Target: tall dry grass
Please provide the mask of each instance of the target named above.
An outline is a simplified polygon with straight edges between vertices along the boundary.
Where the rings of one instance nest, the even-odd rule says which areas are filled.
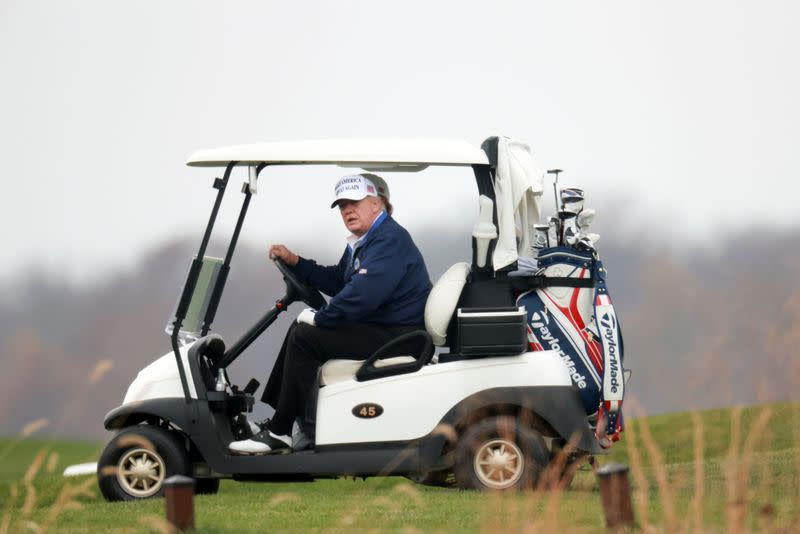
[[[625,435],[634,488],[634,499],[638,528],[645,532],[703,532],[717,529],[704,521],[704,498],[707,493],[703,447],[704,425],[699,413],[692,413],[693,468],[692,497],[684,513],[673,476],[645,417],[630,419]],[[570,522],[564,520],[562,505],[567,497],[564,470],[570,450],[566,448],[541,475],[537,487],[521,495],[489,491],[485,496],[477,529],[481,532],[560,532],[570,527]],[[730,426],[731,440],[724,462],[725,486],[727,501],[724,528],[726,532],[751,532],[749,525],[755,521],[760,531],[780,530],[774,522],[774,513],[766,503],[757,509],[753,506],[759,491],[750,484],[756,468],[755,456],[760,437],[766,436],[773,411],[767,407],[759,411],[744,432],[741,407],[731,411]],[[80,510],[95,497],[93,476],[75,484],[65,484],[39,524],[30,518],[38,499],[35,483],[40,473],[54,470],[58,460],[51,450],[42,447],[28,467],[19,485],[13,484],[0,521],[0,533],[28,530],[42,532],[58,530],[58,517],[66,510]],[[425,509],[427,502],[424,492],[409,483],[399,483],[378,494],[354,492],[350,504],[342,508],[335,525],[336,529],[381,530],[370,522],[372,516],[363,512],[379,509],[393,515],[402,515],[407,508]],[[296,507],[305,497],[296,493],[284,492],[271,495],[266,503],[271,508],[282,506]],[[162,517],[147,516],[139,519],[140,527],[161,532],[174,532]],[[657,491],[661,517],[650,517],[648,512],[651,489]],[[769,487],[768,470],[761,468],[759,488]],[[600,518],[601,503],[598,495],[594,502]],[[409,525],[406,532],[416,528]]]
[[[790,295],[781,306],[779,315],[784,320],[771,322],[764,337],[764,352],[772,358],[785,363],[785,374],[791,378],[795,391],[800,390],[800,357],[798,357],[800,344],[800,289]],[[800,408],[793,411],[790,423],[794,438],[794,443],[800,447]],[[800,483],[795,489],[795,501],[800,503]],[[795,472],[800,473],[800,455],[796,455]]]
[[[703,436],[704,426],[701,417],[697,412],[691,413],[693,429],[694,488],[693,498],[690,503],[692,524],[686,531],[702,532],[704,523],[703,518],[703,501],[705,494],[704,462],[703,461]]]
[[[673,474],[642,410],[633,399],[626,402],[628,425],[623,435],[633,483],[633,497],[638,529],[647,532],[705,532],[719,528],[706,515],[707,500],[716,490],[707,486],[707,460],[704,455],[707,432],[699,412],[690,413],[692,436],[692,476],[688,488]],[[769,407],[763,408],[747,426],[743,426],[742,407],[731,410],[729,447],[723,463],[725,502],[724,527],[725,532],[776,531],[787,528],[800,529],[800,516],[796,515],[789,524],[778,524],[774,507],[768,498],[772,482],[768,461],[758,459],[758,449],[761,441],[769,438],[773,413]],[[520,496],[493,492],[485,495],[477,527],[480,532],[558,532],[568,528],[562,511],[569,474],[564,472],[572,445],[568,446],[541,475],[537,487]],[[59,518],[65,510],[81,510],[87,501],[96,498],[94,478],[64,484],[39,525],[31,519],[40,500],[35,483],[42,472],[52,473],[59,467],[58,453],[45,447],[39,450],[20,481],[11,485],[8,499],[1,510],[0,534],[20,530],[57,531]],[[349,504],[342,509],[336,523],[338,529],[378,529],[364,514],[365,497],[373,508],[401,515],[405,503],[421,509],[427,506],[425,495],[417,486],[401,482],[392,486],[386,494],[372,495],[354,494]],[[800,296],[799,292],[786,300],[781,311],[785,320],[769,327],[764,339],[764,352],[775,356],[772,361],[784,361],[796,385],[800,388],[800,360],[795,355],[800,344]],[[8,455],[10,449],[45,428],[62,428],[87,400],[90,391],[113,367],[110,361],[102,360],[87,374],[86,385],[67,406],[62,417],[53,422],[41,417],[21,428],[17,439],[0,452],[0,459]],[[279,493],[269,497],[268,506],[295,506],[304,499],[297,493]],[[160,517],[148,516],[140,520],[140,527],[170,533],[172,527]],[[794,409],[790,423],[783,422],[783,428],[793,433],[795,446],[800,448],[800,409]],[[712,343],[707,362],[724,362],[723,342]],[[385,467],[386,474],[412,452],[410,448]],[[437,429],[451,441],[457,440],[455,429],[446,426]],[[786,490],[795,492],[795,502],[800,503],[800,483]],[[679,495],[682,490],[692,492],[686,507]],[[795,454],[795,472],[800,474],[800,454]],[[650,502],[653,491],[658,493],[658,503]],[[600,496],[595,501],[600,518]],[[650,513],[654,507],[660,514]]]
[[[37,505],[40,501],[35,482],[43,467],[46,473],[53,473],[59,466],[59,454],[46,446],[38,451],[29,465],[21,481],[25,496],[21,507],[16,510],[15,505],[18,498],[18,484],[12,484],[9,501],[3,511],[3,515],[0,521],[0,534],[14,531],[31,530],[37,532],[43,532],[56,528],[59,516],[65,510],[78,510],[84,508],[81,499],[96,499],[94,476],[77,483],[64,483],[40,525],[30,519]],[[78,408],[85,404],[92,387],[112,369],[113,365],[110,360],[100,360],[88,373],[84,388],[76,392],[74,397],[69,403],[54,427],[63,428],[74,415]],[[0,460],[6,457],[27,438],[50,425],[50,420],[40,417],[24,425],[15,439],[9,442],[0,453]]]
[[[643,412],[636,409],[635,403],[627,401],[626,411],[641,416],[626,430],[626,446],[635,488],[635,503],[639,526],[646,531],[654,528],[648,516],[650,485],[643,471],[652,471],[664,515],[660,528],[670,531],[706,531],[709,527],[704,520],[704,500],[709,494],[705,483],[704,430],[700,413],[692,412],[694,470],[692,496],[686,516],[681,525],[676,520],[677,501],[672,493],[683,481],[669,479],[667,467],[651,435]],[[750,523],[760,524],[762,530],[774,527],[775,509],[768,499],[772,473],[767,461],[756,462],[756,451],[760,443],[769,439],[772,410],[766,406],[743,430],[741,406],[731,411],[730,429],[731,439],[723,467],[725,480],[724,489],[727,500],[725,512],[725,532],[746,532]],[[763,331],[763,353],[753,355],[764,363],[760,366],[755,365],[752,380],[760,389],[764,402],[772,398],[768,376],[773,375],[775,366],[783,370],[782,377],[790,377],[796,391],[800,386],[800,359],[797,355],[800,344],[800,291],[794,291],[779,307],[779,315],[762,320],[761,329],[751,328],[756,332]],[[719,317],[718,334],[711,334],[698,342],[702,347],[695,356],[696,371],[688,385],[688,391],[719,388],[719,399],[727,395],[732,402],[734,389],[731,368],[725,354],[732,334],[725,323],[729,321],[723,310]],[[790,420],[775,423],[781,428],[792,433],[795,446],[800,448],[800,408],[792,411]],[[794,492],[796,502],[800,503],[800,483],[786,490]],[[794,473],[800,473],[800,454],[794,454]],[[643,452],[649,461],[649,465],[642,464]],[[714,373],[703,373],[702,369],[711,369]]]

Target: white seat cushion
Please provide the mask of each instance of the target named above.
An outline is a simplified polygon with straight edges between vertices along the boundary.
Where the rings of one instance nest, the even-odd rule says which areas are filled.
[[[356,360],[339,359],[335,360],[330,360],[324,363],[321,368],[320,385],[328,385],[339,382],[355,379],[356,372],[363,364],[365,360]],[[377,360],[374,365],[377,368],[404,363],[411,363],[415,361],[415,358],[411,356],[397,356]]]
[[[426,329],[432,338],[434,345],[440,346],[445,345],[447,330],[470,271],[470,263],[462,262],[453,265],[442,275],[433,287],[426,303],[424,316]]]

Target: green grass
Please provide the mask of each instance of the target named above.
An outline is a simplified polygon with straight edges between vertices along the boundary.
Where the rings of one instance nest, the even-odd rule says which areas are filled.
[[[620,462],[631,466],[635,514],[639,525],[694,531],[699,516],[700,530],[724,532],[735,526],[749,530],[800,529],[800,403],[747,408],[741,411],[719,410],[700,412],[699,420],[703,435],[701,485],[695,482],[694,420],[691,414],[672,414],[629,422],[623,440],[600,462]],[[579,472],[569,491],[496,495],[417,486],[400,477],[361,479],[322,480],[311,483],[242,483],[223,481],[219,495],[195,497],[196,523],[200,532],[265,531],[341,532],[400,530],[410,531],[481,532],[537,530],[563,530],[602,531],[604,523],[597,482],[590,470]],[[66,465],[95,460],[102,445],[60,441],[0,439],[0,534],[6,526],[13,532],[47,526],[50,530],[82,532],[134,532],[163,530],[164,503],[161,499],[132,503],[105,503],[92,478],[63,479],[60,474]],[[65,500],[62,493],[83,483],[87,492]],[[659,490],[659,471],[667,478],[668,497]],[[654,465],[649,445],[654,445],[662,461]],[[736,472],[747,466],[747,475],[736,484]],[[703,497],[698,509],[691,502],[701,492]],[[54,511],[60,495],[67,506]],[[643,440],[646,435],[645,421],[653,439]],[[738,417],[738,436],[732,421]],[[25,473],[34,474],[25,484]]]

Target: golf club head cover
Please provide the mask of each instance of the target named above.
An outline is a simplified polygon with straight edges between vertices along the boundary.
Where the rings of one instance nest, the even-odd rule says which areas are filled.
[[[587,230],[594,220],[596,213],[595,209],[588,208],[581,211],[577,216],[577,224],[580,229],[584,232]]]
[[[583,210],[584,200],[584,193],[582,189],[574,188],[566,188],[561,190],[561,210],[568,211],[577,214]]]

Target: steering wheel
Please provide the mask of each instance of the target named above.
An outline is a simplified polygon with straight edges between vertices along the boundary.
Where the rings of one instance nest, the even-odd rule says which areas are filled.
[[[283,276],[284,281],[287,287],[287,296],[291,302],[301,300],[309,306],[317,310],[327,303],[321,293],[306,283],[301,281],[285,262],[279,256],[272,259],[276,266]]]

